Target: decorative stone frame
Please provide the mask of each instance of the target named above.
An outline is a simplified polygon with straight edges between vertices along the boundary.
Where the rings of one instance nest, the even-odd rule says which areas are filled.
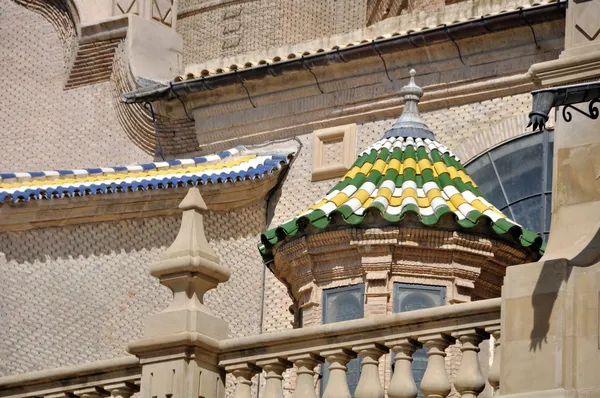
[[[343,176],[352,165],[356,157],[356,124],[350,124],[317,130],[313,131],[313,158],[312,181],[319,181]],[[343,144],[340,162],[329,164],[327,160],[327,152],[326,145],[329,143],[339,142],[341,140]]]
[[[418,227],[408,227],[389,226],[385,227],[359,229],[349,228],[327,231],[300,237],[278,245],[274,248],[275,260],[271,267],[274,274],[288,289],[290,296],[302,312],[303,327],[320,325],[322,318],[322,290],[363,283],[365,287],[365,317],[388,314],[393,312],[392,292],[395,282],[441,286],[446,288],[446,303],[451,304],[499,296],[506,267],[535,260],[530,252],[507,242],[483,236],[481,230],[471,233]]]

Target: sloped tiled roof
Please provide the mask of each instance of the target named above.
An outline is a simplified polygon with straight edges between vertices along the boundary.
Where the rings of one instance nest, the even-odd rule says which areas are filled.
[[[387,132],[383,138],[362,152],[343,178],[333,187],[323,199],[287,222],[262,234],[259,249],[266,265],[273,261],[273,249],[275,245],[290,238],[308,233],[316,233],[331,227],[344,227],[389,224],[400,224],[407,220],[429,227],[453,225],[458,229],[469,229],[488,224],[490,233],[516,242],[523,247],[539,253],[543,253],[543,242],[541,236],[524,228],[510,219],[485,199],[456,156],[436,140],[420,118],[415,104],[423,93],[411,77],[411,83],[402,89],[405,99],[405,110],[398,122]]]
[[[258,179],[275,172],[288,163],[291,153],[253,153],[242,146],[213,155],[186,159],[171,160],[135,165],[114,167],[20,173],[0,173],[0,203],[8,201],[21,202],[36,200],[52,199],[153,190],[200,185],[233,183],[240,181]]]

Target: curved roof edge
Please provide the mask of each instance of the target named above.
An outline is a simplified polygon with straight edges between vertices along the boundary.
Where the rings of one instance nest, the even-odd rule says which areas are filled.
[[[270,152],[262,151],[257,152],[245,147],[241,146],[217,154],[194,158],[170,160],[134,165],[34,172],[0,173],[0,204],[79,197],[140,191],[147,191],[190,186],[224,184],[259,179],[272,174],[288,164],[296,150],[289,148]]]

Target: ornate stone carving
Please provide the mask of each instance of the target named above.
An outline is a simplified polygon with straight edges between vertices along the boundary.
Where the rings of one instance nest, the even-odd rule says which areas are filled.
[[[289,287],[290,296],[306,311],[320,311],[321,289],[365,282],[366,306],[366,316],[388,312],[388,301],[395,282],[409,279],[411,283],[438,284],[448,287],[448,302],[461,302],[499,296],[506,266],[523,263],[530,259],[524,250],[513,247],[502,241],[456,231],[437,230],[426,228],[404,228],[391,226],[379,228],[335,230],[302,237],[282,244],[274,249],[275,261],[270,268],[281,282]]]

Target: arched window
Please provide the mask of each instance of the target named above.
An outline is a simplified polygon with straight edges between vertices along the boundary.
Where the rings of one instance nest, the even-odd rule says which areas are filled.
[[[553,148],[553,130],[548,130],[531,134],[514,139],[491,149],[467,164],[465,168],[472,178],[478,185],[481,192],[488,200],[509,217],[526,228],[540,233],[546,241],[550,229],[551,215]]]

